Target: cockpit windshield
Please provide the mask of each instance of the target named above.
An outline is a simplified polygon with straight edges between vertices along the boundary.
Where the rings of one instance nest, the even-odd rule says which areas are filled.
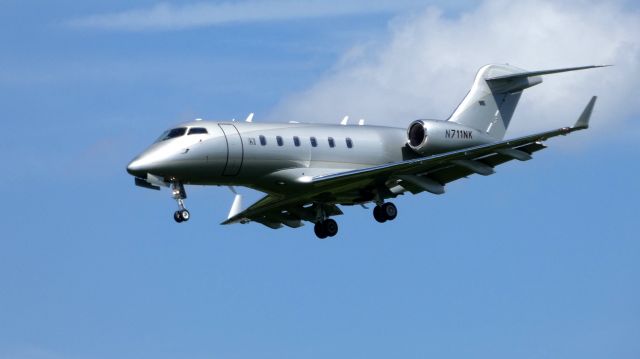
[[[159,142],[178,137],[185,135],[187,128],[185,127],[181,127],[179,128],[175,128],[164,132],[155,142]]]
[[[205,134],[209,133],[208,132],[206,128],[198,127],[193,127],[189,129],[188,135]]]

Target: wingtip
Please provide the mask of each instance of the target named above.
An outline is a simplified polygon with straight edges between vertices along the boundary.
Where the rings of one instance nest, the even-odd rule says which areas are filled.
[[[610,67],[615,66],[612,64],[597,64],[599,65],[594,65],[584,66],[576,68],[577,69],[590,69],[599,68]]]
[[[589,126],[590,118],[597,99],[597,96],[593,96],[574,125],[573,128],[577,130],[580,129],[587,129]]]
[[[220,225],[227,225],[236,223],[239,220],[236,218],[227,218],[227,219],[221,222],[220,221]]]

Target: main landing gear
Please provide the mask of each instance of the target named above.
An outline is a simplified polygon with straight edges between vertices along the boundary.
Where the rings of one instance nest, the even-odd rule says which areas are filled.
[[[316,222],[314,226],[314,232],[318,238],[322,239],[335,236],[338,232],[338,223],[334,220],[329,218],[321,221]]]
[[[383,222],[394,220],[397,216],[397,209],[394,204],[390,202],[385,203],[376,205],[376,206],[373,210],[373,215],[376,221],[380,223],[385,223]]]
[[[338,225],[336,221],[330,218],[327,212],[327,208],[321,204],[315,204],[316,218],[314,228],[314,232],[319,239],[324,239],[328,237],[334,237],[338,232]]]
[[[186,199],[186,192],[182,183],[178,182],[171,182],[172,190],[172,196],[177,202],[179,209],[175,211],[173,216],[175,221],[179,223],[188,221],[190,218],[190,214],[188,210],[184,206],[184,199]]]
[[[319,239],[323,239],[335,236],[338,232],[338,225],[336,221],[330,218],[327,218],[325,213],[321,208],[318,212],[318,218],[314,226],[314,232]],[[397,208],[394,204],[390,202],[380,203],[373,208],[373,214],[376,221],[382,223],[396,219],[398,213]]]

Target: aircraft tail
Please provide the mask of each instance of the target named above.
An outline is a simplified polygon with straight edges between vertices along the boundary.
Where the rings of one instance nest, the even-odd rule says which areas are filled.
[[[502,65],[493,64],[483,66],[476,75],[472,88],[448,120],[484,132],[497,139],[503,139],[523,90],[541,83],[542,81],[541,75],[594,68],[604,66],[588,66],[538,71],[528,71],[509,65]]]

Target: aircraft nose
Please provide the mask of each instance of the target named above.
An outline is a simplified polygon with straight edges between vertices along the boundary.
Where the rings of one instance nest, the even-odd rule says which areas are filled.
[[[163,175],[167,170],[171,168],[172,160],[172,149],[159,147],[158,146],[147,149],[136,157],[128,164],[126,169],[128,173],[134,176],[142,178],[146,178],[148,173],[156,175]]]
[[[145,166],[144,161],[143,162],[141,158],[136,158],[129,163],[126,168],[127,172],[133,176],[142,178],[146,177],[147,169],[148,166]]]

